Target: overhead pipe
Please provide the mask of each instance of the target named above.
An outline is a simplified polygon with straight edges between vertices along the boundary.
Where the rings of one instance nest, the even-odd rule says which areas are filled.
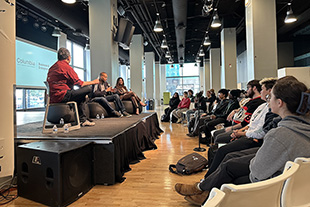
[[[185,59],[185,45],[186,35],[187,15],[187,0],[172,0],[173,13],[174,17],[175,29],[177,45],[178,56],[178,60],[181,62],[182,62],[182,58]]]

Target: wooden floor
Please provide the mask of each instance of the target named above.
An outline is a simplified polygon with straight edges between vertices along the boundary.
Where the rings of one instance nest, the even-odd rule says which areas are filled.
[[[176,193],[174,189],[175,183],[179,182],[191,184],[198,181],[203,178],[205,172],[200,173],[188,176],[180,176],[170,173],[168,169],[169,164],[175,163],[183,156],[192,152],[194,147],[196,147],[198,142],[197,138],[191,138],[186,136],[187,128],[181,124],[161,123],[161,127],[164,131],[161,136],[161,138],[155,142],[159,149],[151,151],[146,151],[145,154],[146,159],[137,164],[131,165],[132,170],[125,174],[126,180],[122,183],[118,183],[112,186],[96,185],[84,196],[70,205],[70,207],[82,207],[89,206],[94,207],[105,206],[109,207],[118,206],[124,206],[147,207],[152,206],[171,207],[192,206],[181,196]],[[23,206],[35,207],[44,205],[19,197],[14,201],[4,206],[18,207]],[[156,108],[159,118],[165,106]],[[207,157],[207,152],[203,152],[202,155]]]

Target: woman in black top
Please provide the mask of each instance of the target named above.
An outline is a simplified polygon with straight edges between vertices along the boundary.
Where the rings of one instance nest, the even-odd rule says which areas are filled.
[[[169,122],[170,120],[170,115],[172,111],[178,107],[178,105],[180,102],[179,94],[176,91],[173,96],[170,100],[169,103],[169,107],[168,107],[164,110],[165,114],[162,116],[161,121],[165,122]]]

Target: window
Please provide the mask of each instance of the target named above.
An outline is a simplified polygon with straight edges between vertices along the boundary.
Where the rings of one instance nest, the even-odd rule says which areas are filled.
[[[172,94],[174,94],[174,92],[178,92],[181,96],[182,95],[184,91],[191,89],[196,93],[199,92],[199,67],[195,66],[194,67],[194,63],[186,63],[188,64],[183,64],[183,68],[178,65],[179,64],[170,65],[166,65],[166,91],[168,91]]]
[[[67,48],[69,51],[71,55],[71,60],[70,65],[75,71],[80,79],[84,81],[86,80],[85,77],[85,67],[86,69],[85,62],[85,56],[84,49],[82,46],[75,43],[69,40],[67,40]]]

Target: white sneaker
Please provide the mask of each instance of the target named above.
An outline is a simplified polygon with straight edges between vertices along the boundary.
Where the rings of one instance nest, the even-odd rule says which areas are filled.
[[[81,127],[89,126],[93,126],[96,124],[93,122],[91,122],[87,120],[81,124],[83,126]]]

